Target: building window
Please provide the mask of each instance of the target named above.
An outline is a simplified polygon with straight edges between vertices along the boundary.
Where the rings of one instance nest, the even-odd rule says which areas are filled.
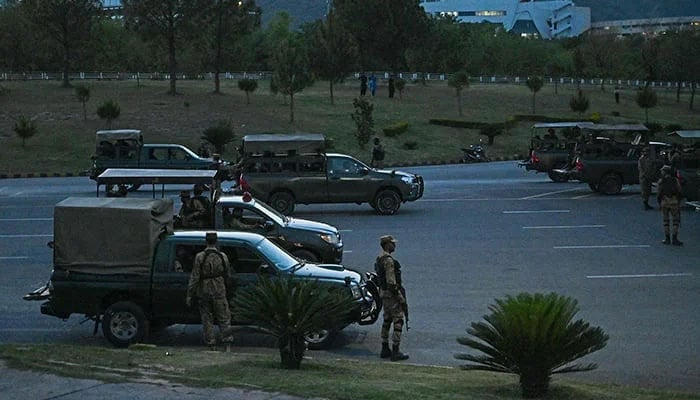
[[[476,16],[485,17],[503,16],[507,15],[505,10],[484,10],[482,11],[476,11],[475,14]]]

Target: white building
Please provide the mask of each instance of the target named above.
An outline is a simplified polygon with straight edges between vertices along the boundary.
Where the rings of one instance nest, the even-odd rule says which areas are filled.
[[[553,39],[575,37],[588,31],[591,27],[590,8],[586,7],[576,7],[573,1],[565,0],[422,0],[421,5],[427,13],[437,16],[448,15],[456,17],[459,22],[472,23],[488,22],[502,25],[505,30],[527,37]]]
[[[700,16],[689,16],[685,17],[670,17],[646,19],[636,19],[596,22],[591,25],[591,34],[613,34],[617,36],[642,35],[654,35],[663,34],[667,32],[676,32],[686,30],[700,30]]]

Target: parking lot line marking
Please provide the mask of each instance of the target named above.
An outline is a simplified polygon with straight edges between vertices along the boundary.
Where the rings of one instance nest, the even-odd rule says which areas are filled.
[[[571,199],[575,199],[573,200],[580,199],[590,197],[591,197],[597,194],[592,192],[584,195],[572,197]]]
[[[522,229],[567,229],[588,228],[602,228],[606,226],[604,225],[585,225],[565,226],[562,225],[558,226],[523,226]]]
[[[535,198],[542,197],[554,194],[564,193],[574,191],[578,191],[581,189],[579,188],[572,188],[574,189],[569,189],[544,193],[539,194],[520,198],[522,200],[530,199]]]
[[[343,253],[351,253],[354,251],[350,250],[343,250]]]
[[[0,221],[9,221],[7,222],[14,221],[51,221],[54,219],[52,218],[0,218]]]
[[[21,238],[40,237],[53,237],[53,234],[17,234],[15,235],[0,235],[0,238]]]
[[[503,211],[504,214],[520,214],[539,213],[568,213],[571,211],[569,210],[523,210],[519,211]]]
[[[30,257],[26,256],[0,256],[0,260],[6,260],[23,259],[27,259]]]
[[[692,276],[692,273],[668,273],[666,274],[641,274],[619,275],[589,275],[585,277],[588,279],[604,279],[627,278],[646,278],[669,277],[683,277]]]
[[[649,245],[591,245],[587,246],[554,246],[553,249],[587,249],[608,248],[647,248],[652,247]]]

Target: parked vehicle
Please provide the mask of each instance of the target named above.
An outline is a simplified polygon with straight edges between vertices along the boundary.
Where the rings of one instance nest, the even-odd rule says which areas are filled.
[[[682,161],[681,166],[676,172],[683,191],[683,196],[690,205],[700,208],[700,130],[679,130],[666,134],[670,137],[678,137],[683,143],[680,148]]]
[[[490,158],[486,155],[485,150],[482,144],[471,144],[466,148],[461,148],[463,155],[460,162],[467,163],[489,162]]]
[[[292,213],[296,204],[341,203],[369,203],[380,215],[392,215],[398,211],[402,203],[417,200],[423,196],[424,184],[422,176],[391,169],[375,169],[348,155],[325,152],[325,138],[319,134],[302,134],[292,135],[273,134],[245,135],[242,145],[243,157],[240,163],[242,171],[239,181],[241,190],[250,192],[255,197],[264,201],[280,212],[287,215]]]
[[[186,293],[194,255],[205,247],[205,231],[172,231],[173,203],[167,199],[145,199],[69,198],[56,205],[54,214],[53,271],[48,285],[26,295],[25,300],[44,300],[40,310],[43,314],[65,319],[74,314],[82,314],[95,322],[95,332],[101,323],[104,336],[116,347],[123,347],[145,340],[150,331],[174,324],[195,324],[201,322],[198,310],[185,304]],[[218,232],[220,249],[226,253],[231,263],[230,287],[240,290],[255,284],[260,277],[306,279],[316,280],[328,288],[341,288],[354,299],[354,306],[343,326],[334,326],[319,332],[308,332],[307,339],[313,348],[329,346],[335,332],[352,323],[371,324],[375,322],[382,305],[375,286],[376,276],[368,273],[364,276],[341,265],[304,263],[259,234],[242,232]],[[234,321],[235,324],[248,324],[250,321]],[[106,229],[105,222],[114,222]]]

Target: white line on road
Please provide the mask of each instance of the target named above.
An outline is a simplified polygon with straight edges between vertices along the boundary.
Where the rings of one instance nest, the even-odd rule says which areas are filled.
[[[619,275],[590,275],[585,277],[588,279],[604,279],[627,278],[646,278],[669,277],[681,277],[692,276],[692,273],[669,273],[667,274],[641,274]]]
[[[602,228],[606,226],[604,225],[577,225],[573,226],[523,226],[522,229],[568,229],[589,228]]]
[[[0,218],[0,221],[26,221],[51,221],[54,219],[52,218]]]
[[[504,214],[520,214],[539,213],[568,213],[571,211],[569,210],[525,210],[521,211],[503,211]]]
[[[549,195],[563,193],[575,191],[579,191],[581,189],[579,188],[572,188],[574,189],[570,189],[543,193],[540,194],[519,198],[523,200],[530,199],[547,196]]]
[[[0,256],[0,260],[6,260],[23,259],[27,259],[30,257],[26,256]]]
[[[573,200],[579,199],[591,197],[597,194],[598,193],[589,193],[584,195],[572,197],[571,199],[575,199]]]
[[[51,234],[19,234],[15,235],[0,235],[0,238],[21,238],[40,237],[52,237],[55,235]]]
[[[351,253],[354,251],[350,250],[343,250],[343,253]]]
[[[608,248],[645,248],[652,247],[649,245],[591,245],[587,246],[554,246],[553,249],[587,249]]]

